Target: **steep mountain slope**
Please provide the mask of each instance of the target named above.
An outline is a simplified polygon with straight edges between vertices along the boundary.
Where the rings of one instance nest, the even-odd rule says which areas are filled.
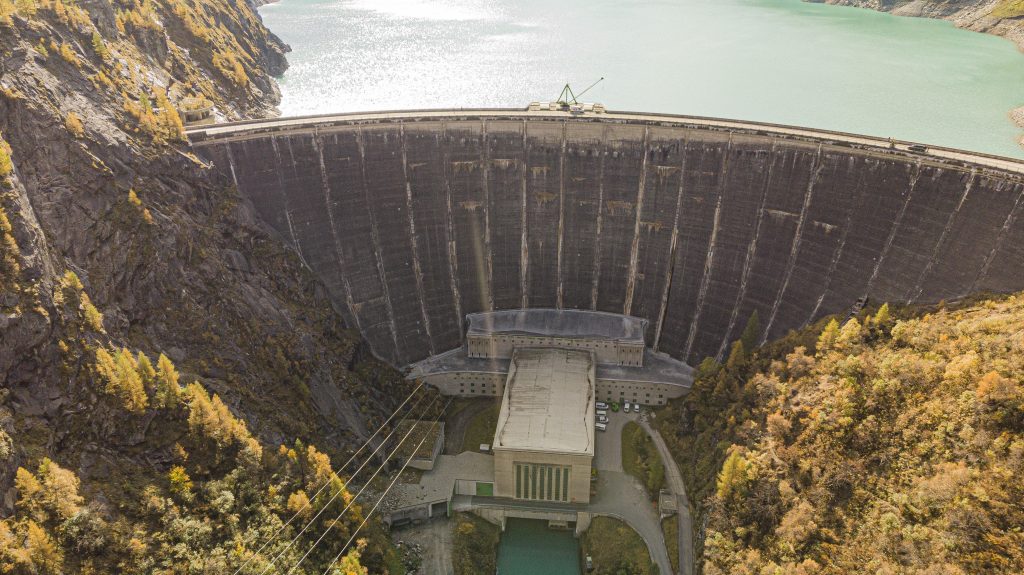
[[[269,74],[283,70],[285,47],[263,27],[253,9],[245,1],[0,0],[0,428],[0,517],[0,572],[217,572],[240,563],[289,513],[299,492],[328,476],[324,454],[343,456],[383,420],[407,393],[400,375],[371,358],[333,310],[322,289],[293,254],[261,226],[234,189],[220,189],[183,144],[179,109],[210,101],[220,117],[232,119],[273,113],[279,95]],[[376,536],[364,552],[366,562],[383,573],[387,542]],[[329,557],[313,555],[308,572],[322,571]]]
[[[748,355],[739,342],[725,367],[706,362],[689,397],[658,414],[659,423],[684,471],[697,513],[704,546],[703,572],[707,574],[732,573],[836,574],[845,573],[1020,573],[1024,568],[1024,509],[1018,504],[1024,494],[1019,478],[1024,467],[1024,299],[1020,294],[898,320],[891,319],[887,307],[840,325],[835,321],[798,333]]]

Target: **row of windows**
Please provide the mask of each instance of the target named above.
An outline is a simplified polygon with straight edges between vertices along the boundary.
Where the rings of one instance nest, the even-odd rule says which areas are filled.
[[[515,463],[515,498],[522,499],[548,501],[568,501],[570,466],[539,465],[526,463]]]

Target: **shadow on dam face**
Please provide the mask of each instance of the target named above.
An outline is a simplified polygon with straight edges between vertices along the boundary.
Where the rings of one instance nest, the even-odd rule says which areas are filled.
[[[865,295],[875,302],[927,303],[983,291],[1006,292],[1024,288],[1024,163],[949,150],[916,155],[871,138],[755,124],[618,113],[582,117],[520,111],[441,111],[252,122],[190,132],[196,152],[214,165],[219,176],[233,182],[260,215],[323,281],[346,321],[359,330],[379,357],[401,366],[461,345],[464,315],[484,310],[534,307],[592,309],[633,315],[650,320],[647,338],[654,348],[693,364],[707,356],[721,357],[757,310],[765,341],[831,313],[845,311]]]

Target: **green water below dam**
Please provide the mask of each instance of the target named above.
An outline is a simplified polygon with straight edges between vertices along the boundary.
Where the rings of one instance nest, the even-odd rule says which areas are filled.
[[[546,521],[521,519],[507,519],[505,531],[501,535],[497,560],[497,575],[577,575],[581,572],[579,544],[572,531],[564,531],[548,529]]]
[[[1006,39],[958,29],[946,21],[895,17],[874,11],[789,0],[562,0],[282,0],[259,9],[267,25],[294,49],[288,56],[291,66],[280,81],[283,99],[279,109],[286,115],[394,109],[525,106],[531,100],[554,100],[566,80],[579,89],[602,76],[607,78],[583,99],[605,103],[610,109],[689,114],[782,123],[892,137],[1022,158],[1024,152],[1016,142],[1022,131],[1009,119],[1009,110],[1024,104],[1024,56]]]

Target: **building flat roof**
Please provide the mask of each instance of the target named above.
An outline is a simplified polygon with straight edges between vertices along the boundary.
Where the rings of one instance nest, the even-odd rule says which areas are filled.
[[[581,310],[533,309],[521,309],[474,313],[467,316],[468,323],[467,336],[479,335],[506,334],[560,337],[595,338],[643,344],[648,321],[641,318],[605,312]]]
[[[642,367],[597,364],[596,369],[597,380],[612,380],[659,384],[679,385],[688,388],[692,387],[694,369],[688,365],[665,354],[646,348]],[[413,379],[448,373],[463,373],[508,374],[510,359],[486,358],[469,358],[464,346],[455,349],[436,355],[412,365],[407,377]]]
[[[595,416],[594,401],[596,381],[594,356],[590,351],[549,348],[517,348],[513,353],[493,445],[493,449],[508,449],[594,455]]]

